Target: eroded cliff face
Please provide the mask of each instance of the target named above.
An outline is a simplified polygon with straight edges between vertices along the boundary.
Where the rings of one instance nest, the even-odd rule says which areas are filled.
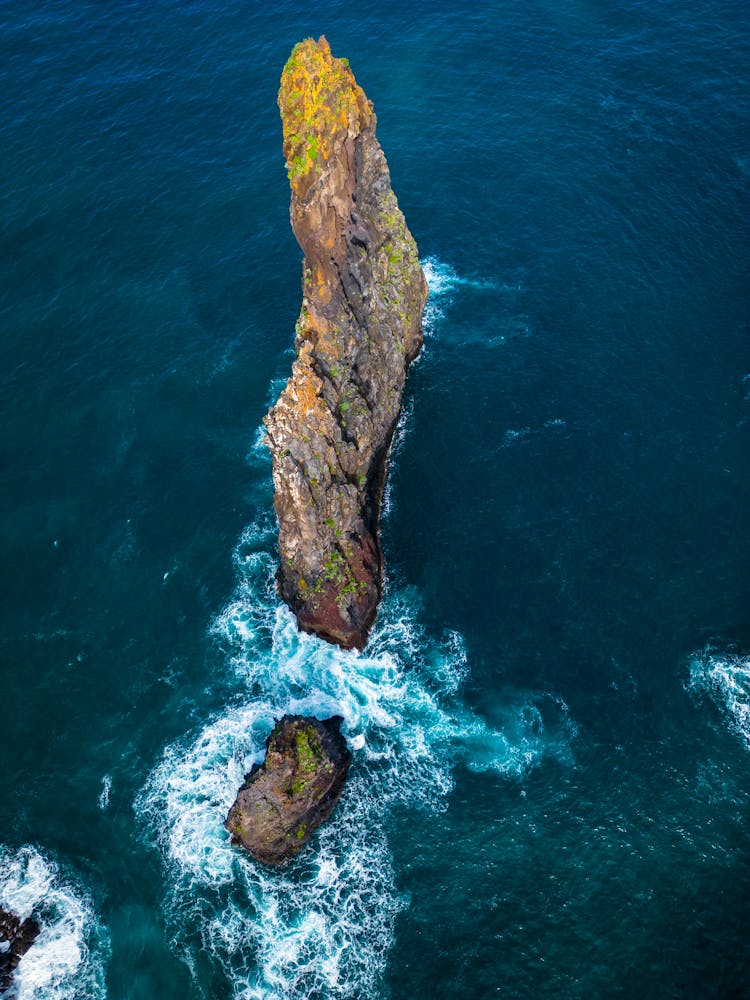
[[[381,595],[383,566],[378,527],[389,446],[399,416],[406,369],[422,345],[421,321],[428,290],[414,243],[392,191],[387,163],[375,135],[376,119],[372,107],[344,59],[335,59],[325,38],[298,43],[283,71],[279,98],[291,195],[291,224],[304,254],[301,310],[296,329],[296,357],[287,386],[266,417],[267,439],[272,456],[280,555],[279,584],[282,597],[296,614],[301,628],[347,648],[364,646]]]

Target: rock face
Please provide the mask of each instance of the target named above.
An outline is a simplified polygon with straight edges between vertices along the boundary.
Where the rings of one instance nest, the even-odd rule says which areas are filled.
[[[235,843],[241,844],[258,860],[267,865],[279,865],[298,853],[319,825],[329,818],[343,789],[352,756],[340,731],[341,717],[337,716],[322,722],[314,718],[289,715],[278,721],[267,741],[265,760],[248,774],[224,823]]]
[[[428,292],[415,245],[392,191],[388,168],[375,134],[376,119],[372,107],[344,59],[335,59],[325,38],[298,43],[283,71],[279,98],[291,195],[291,224],[304,253],[301,312],[296,326],[296,358],[286,387],[266,417],[267,442],[272,454],[280,555],[279,584],[280,594],[297,616],[300,627],[346,648],[363,647],[381,596],[383,563],[378,527],[389,447],[399,415],[406,371],[422,345],[421,319]]]
[[[0,994],[10,987],[13,973],[24,955],[33,944],[40,931],[38,924],[31,918],[27,918],[23,921],[12,913],[0,908]]]

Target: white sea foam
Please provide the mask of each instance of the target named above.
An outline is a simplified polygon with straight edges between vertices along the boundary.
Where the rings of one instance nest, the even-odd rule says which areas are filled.
[[[744,740],[746,745],[750,750],[750,656],[726,652],[708,646],[703,650],[692,655],[689,662],[689,676],[687,687],[692,693],[708,695],[721,710],[730,727]]]
[[[470,294],[474,296],[489,297],[484,306],[491,305],[491,312],[484,321],[473,327],[467,327],[464,322],[457,326],[458,340],[462,347],[470,346],[479,349],[493,349],[504,346],[515,339],[531,337],[532,329],[529,317],[522,308],[521,297],[525,287],[520,280],[506,282],[479,277],[469,277],[459,274],[452,266],[433,257],[428,257],[421,263],[431,292],[424,312],[423,332],[428,337],[441,332],[448,308],[462,295]]]
[[[100,794],[98,798],[98,805],[101,811],[106,811],[109,807],[112,784],[112,779],[109,774],[105,774],[102,779],[102,786]]]
[[[201,949],[225,970],[238,998],[358,998],[382,994],[381,980],[397,914],[407,903],[396,887],[385,820],[394,805],[442,810],[452,783],[452,767],[460,759],[473,769],[520,776],[549,752],[567,760],[573,728],[563,703],[526,693],[507,699],[501,726],[494,728],[460,705],[459,689],[467,670],[463,640],[454,632],[434,640],[417,624],[418,594],[409,590],[386,594],[376,627],[365,652],[346,652],[298,631],[294,617],[276,598],[274,582],[275,561],[269,551],[275,532],[270,518],[246,530],[234,554],[239,578],[236,596],[212,626],[243,686],[241,701],[211,721],[190,743],[171,746],[140,795],[137,807],[163,852],[171,889],[165,910],[188,966],[196,968],[195,934],[201,935]],[[264,741],[274,721],[285,712],[344,717],[343,731],[355,753],[349,781],[333,817],[302,855],[279,872],[266,870],[231,846],[222,823],[247,770],[263,756]]]
[[[84,891],[62,876],[58,865],[31,846],[24,846],[14,852],[0,846],[0,905],[22,918],[33,917],[41,927],[39,935],[15,971],[13,988],[4,995],[15,1000],[91,1000],[106,996],[104,966],[108,951],[108,940],[96,917],[92,903]]]
[[[250,455],[257,455],[266,458],[269,454],[265,443],[266,437],[266,429],[264,425],[260,425],[257,429],[253,439],[253,443],[251,448]]]
[[[422,263],[423,270],[429,287],[429,297],[423,315],[423,328],[425,336],[430,336],[435,333],[440,321],[444,318],[446,305],[452,300],[455,288],[460,280],[454,269],[449,265],[441,262],[433,257],[428,257]]]
[[[532,432],[532,428],[527,426],[519,429],[507,429],[504,435],[504,443],[507,445],[511,444],[530,435]]]
[[[505,431],[502,441],[502,447],[508,447],[518,442],[533,436],[537,436],[547,430],[552,430],[561,429],[566,427],[566,421],[560,418],[547,419],[541,426],[535,428],[530,426],[526,426],[518,429],[509,429]]]
[[[445,315],[445,309],[453,300],[459,288],[494,289],[498,287],[495,281],[460,276],[451,265],[441,261],[435,257],[429,256],[422,261],[422,267],[429,287],[430,295],[424,313],[423,324],[425,334],[429,336],[435,332],[436,328]]]
[[[430,256],[423,261],[422,265],[430,290],[430,294],[439,297],[450,293],[456,288],[462,286],[483,289],[494,289],[498,287],[497,282],[488,279],[468,278],[460,276],[451,265],[441,261],[435,257]]]
[[[407,397],[402,408],[394,435],[389,456],[389,463],[394,463],[403,447],[411,427],[414,408],[413,398]],[[382,506],[383,515],[388,516],[393,509],[392,476],[387,476],[383,493]]]
[[[288,377],[278,377],[280,378],[275,378],[270,381],[267,392],[267,405],[269,408],[275,404],[286,386],[288,381]]]

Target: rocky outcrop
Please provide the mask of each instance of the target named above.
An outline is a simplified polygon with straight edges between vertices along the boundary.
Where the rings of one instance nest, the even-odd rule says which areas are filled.
[[[415,246],[391,188],[388,167],[375,135],[376,120],[372,105],[354,79],[347,60],[334,58],[325,38],[298,43],[283,71],[279,98],[291,195],[291,225],[303,251],[302,306],[296,329],[296,357],[287,386],[264,420],[272,456],[280,556],[278,580],[281,595],[297,616],[300,627],[347,648],[364,646],[382,592],[383,564],[378,527],[390,443],[399,416],[406,371],[422,344],[421,318],[428,291]]]
[[[262,764],[255,766],[247,776],[224,823],[234,842],[242,845],[259,861],[268,865],[278,865],[297,854],[320,824],[329,818],[342,792],[352,756],[340,731],[342,719],[338,715],[323,722],[311,717],[288,715],[278,721],[266,743],[266,757]]]
[[[10,987],[13,973],[22,958],[32,945],[40,932],[38,924],[30,917],[22,920],[14,914],[0,907],[0,994]]]

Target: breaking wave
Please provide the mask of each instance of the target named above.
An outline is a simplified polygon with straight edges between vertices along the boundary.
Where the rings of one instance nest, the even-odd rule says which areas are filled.
[[[462,637],[450,631],[435,640],[417,623],[418,595],[408,588],[386,594],[366,652],[344,651],[298,631],[293,615],[275,596],[274,524],[270,518],[246,530],[234,554],[239,583],[234,597],[212,628],[241,684],[241,699],[185,743],[169,746],[136,803],[164,857],[170,889],[165,911],[179,950],[198,980],[203,954],[222,969],[238,998],[357,998],[382,994],[382,977],[397,915],[408,903],[396,886],[388,838],[388,820],[396,807],[442,810],[452,785],[452,768],[460,759],[471,769],[519,776],[549,753],[568,761],[574,727],[563,702],[526,692],[508,701],[502,728],[494,729],[460,704],[459,689],[468,669]],[[232,846],[222,823],[247,770],[263,756],[265,740],[275,720],[285,712],[344,717],[343,731],[354,753],[347,788],[333,816],[302,855],[280,870],[267,870]]]
[[[718,706],[730,726],[744,741],[750,750],[750,656],[722,652],[708,645],[703,651],[693,654],[689,662],[688,690],[694,693],[706,695]]]
[[[423,326],[425,337],[446,333],[448,311],[460,296],[463,307],[472,302],[471,309],[454,310],[449,329],[450,339],[463,348],[469,346],[485,349],[502,347],[519,338],[526,338],[532,335],[531,322],[523,307],[525,289],[521,278],[508,282],[478,277],[466,277],[458,274],[452,266],[433,257],[426,257],[422,264],[430,292],[424,313]],[[467,312],[472,315],[471,323],[466,321]]]
[[[428,336],[435,332],[435,328],[444,317],[446,307],[453,301],[456,291],[461,288],[488,289],[496,289],[497,285],[494,281],[461,277],[450,264],[445,263],[430,255],[422,261],[422,266],[429,288],[430,293],[423,317],[424,333]]]
[[[91,1000],[106,996],[104,967],[109,951],[108,939],[96,917],[92,903],[83,890],[61,875],[58,865],[31,846],[24,846],[14,852],[0,846],[0,905],[23,919],[33,917],[40,927],[39,935],[15,971],[13,986],[2,996],[8,1000]]]

